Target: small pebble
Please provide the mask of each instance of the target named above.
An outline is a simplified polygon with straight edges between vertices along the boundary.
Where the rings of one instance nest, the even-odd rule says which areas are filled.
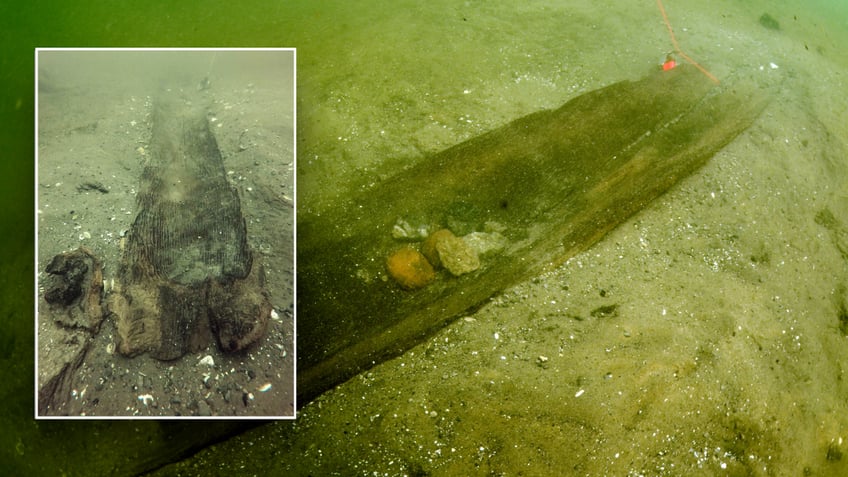
[[[198,410],[197,412],[199,416],[211,416],[211,409],[209,405],[206,401],[199,401],[198,404]]]

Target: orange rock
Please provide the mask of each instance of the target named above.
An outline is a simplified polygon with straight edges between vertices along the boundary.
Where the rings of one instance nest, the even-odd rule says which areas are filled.
[[[396,251],[389,256],[387,260],[387,268],[390,276],[398,282],[401,287],[410,290],[424,287],[430,283],[435,279],[435,273],[433,268],[424,256],[416,250],[410,247],[405,247]]]

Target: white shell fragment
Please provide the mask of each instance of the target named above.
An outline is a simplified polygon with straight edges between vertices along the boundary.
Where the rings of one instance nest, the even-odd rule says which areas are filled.
[[[430,234],[427,226],[423,225],[414,226],[399,217],[392,230],[392,238],[399,240],[422,240]]]
[[[279,315],[275,309],[272,309],[270,313],[270,316],[273,320],[278,321],[280,320]]]
[[[201,365],[205,365],[211,367],[215,366],[214,365],[214,361],[211,355],[207,355],[201,359],[198,364]]]
[[[257,391],[262,392],[266,392],[272,388],[272,384],[270,383],[266,383],[261,386],[257,388]]]
[[[140,401],[146,406],[152,403],[154,399],[152,395],[148,394],[138,395],[138,400]]]

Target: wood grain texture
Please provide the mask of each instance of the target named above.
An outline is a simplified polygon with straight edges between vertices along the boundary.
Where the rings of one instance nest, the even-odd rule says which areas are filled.
[[[271,308],[265,291],[261,266],[254,266],[237,192],[228,184],[220,151],[209,126],[204,105],[209,99],[200,93],[162,89],[154,108],[151,142],[137,197],[138,213],[131,229],[121,269],[121,290],[115,295],[110,308],[116,316],[119,339],[118,351],[130,357],[146,351],[158,359],[169,360],[206,347],[215,337],[223,351],[236,351],[246,348],[263,335]]]

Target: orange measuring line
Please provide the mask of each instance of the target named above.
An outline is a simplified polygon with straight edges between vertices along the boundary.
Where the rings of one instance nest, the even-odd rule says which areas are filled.
[[[665,24],[667,28],[676,53],[678,54],[688,62],[694,66],[716,84],[721,82],[707,70],[682,51],[679,46],[666,12],[661,0],[657,0],[657,4],[662,15]]]

